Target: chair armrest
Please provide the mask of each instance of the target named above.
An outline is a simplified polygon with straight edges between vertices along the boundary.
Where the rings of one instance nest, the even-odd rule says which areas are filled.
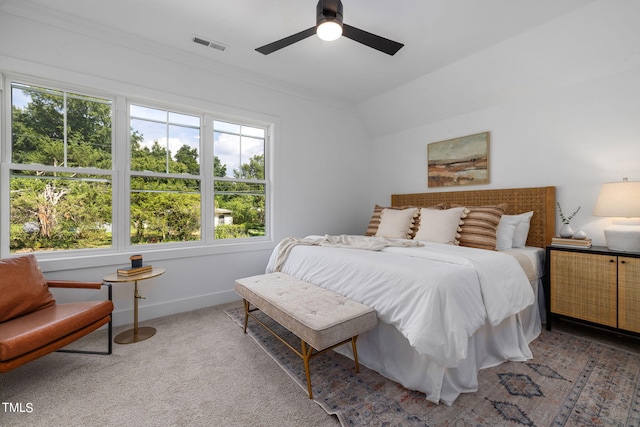
[[[54,280],[48,280],[47,283],[50,288],[67,288],[90,289],[100,289],[103,284],[102,282],[84,282],[76,281]]]

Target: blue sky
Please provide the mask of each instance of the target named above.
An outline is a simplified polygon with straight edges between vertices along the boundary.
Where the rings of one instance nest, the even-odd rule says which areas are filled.
[[[156,140],[174,155],[181,146],[185,145],[197,149],[200,156],[200,116],[176,113],[163,110],[132,105],[130,113],[136,117],[131,119],[131,127],[143,135],[142,146],[151,147]],[[226,167],[227,176],[233,177],[233,171],[239,169],[240,164],[247,163],[254,156],[264,154],[264,129],[216,121],[214,136],[214,153]],[[17,107],[24,108],[30,100],[30,96],[19,88],[12,88],[12,104]]]

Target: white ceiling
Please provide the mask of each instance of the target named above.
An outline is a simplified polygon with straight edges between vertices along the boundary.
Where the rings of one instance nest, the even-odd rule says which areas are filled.
[[[344,0],[344,22],[361,29],[406,44],[395,56],[390,56],[345,38],[327,43],[313,36],[265,57],[253,49],[315,25],[316,0],[16,0],[0,1],[0,11],[10,5],[82,25],[96,37],[126,39],[129,46],[153,46],[167,54],[185,55],[229,73],[237,73],[266,82],[281,83],[312,93],[354,104],[371,98],[544,23],[587,4],[593,0]],[[229,46],[225,52],[199,45],[191,41],[194,35]]]

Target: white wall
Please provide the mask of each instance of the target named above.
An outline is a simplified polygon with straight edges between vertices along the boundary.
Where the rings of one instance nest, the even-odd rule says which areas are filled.
[[[591,216],[601,184],[628,177],[630,181],[640,181],[640,34],[637,21],[640,11],[640,2],[623,0],[602,0],[490,48],[392,91],[358,105],[359,114],[373,138],[372,203],[388,203],[391,193],[428,191],[426,180],[426,147],[428,143],[490,130],[490,185],[460,188],[502,188],[555,185],[557,198],[567,215],[582,206],[572,223],[574,229],[582,229],[599,245],[605,244],[602,230],[611,220]]]
[[[167,52],[152,44],[134,45],[117,33],[95,37],[87,36],[89,30],[55,17],[24,16],[20,14],[0,13],[0,72],[19,73],[124,95],[176,104],[222,114],[276,122],[273,152],[274,180],[274,242],[288,236],[303,236],[309,234],[363,232],[370,210],[367,198],[360,190],[368,184],[365,174],[353,174],[353,165],[370,160],[369,139],[352,106],[324,103],[295,90],[249,82],[241,72],[234,76],[228,69],[220,69],[211,61],[178,51]],[[265,244],[237,245],[212,251],[205,248],[179,253],[147,253],[142,249],[146,261],[167,268],[167,273],[161,277],[140,283],[141,294],[147,298],[140,301],[140,320],[227,302],[239,298],[233,291],[234,279],[263,272],[275,242]],[[98,280],[128,262],[129,253],[113,257],[103,257],[74,260],[47,260],[40,262],[47,277],[86,280]],[[133,284],[115,284],[114,288],[115,324],[132,323]]]

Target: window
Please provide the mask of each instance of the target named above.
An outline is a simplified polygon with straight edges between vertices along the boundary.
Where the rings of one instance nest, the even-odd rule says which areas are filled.
[[[11,83],[11,137],[9,193],[10,215],[9,245],[12,252],[110,247],[112,243],[111,223],[112,191],[111,176],[112,154],[111,144],[112,100],[64,91]]]
[[[22,82],[8,81],[12,111],[5,121],[11,130],[11,137],[4,150],[3,170],[8,172],[9,182],[0,182],[0,198],[9,201],[9,206],[0,206],[0,216],[10,220],[1,221],[0,235],[10,236],[0,249],[3,254],[38,251],[87,250],[129,251],[143,245],[199,245],[253,240],[270,236],[267,228],[269,183],[267,169],[268,126],[249,122],[219,120],[211,114],[130,102],[118,95],[107,96]],[[126,106],[126,114],[115,115],[116,105]],[[118,140],[117,135],[127,135],[127,141]]]
[[[135,105],[130,105],[130,127],[131,131],[130,152],[130,244],[142,244],[201,240],[201,183],[199,157],[200,133],[201,117]]]
[[[265,129],[218,121],[214,121],[214,210],[219,219],[215,228],[215,239],[265,236],[265,231],[267,182],[265,178]]]

